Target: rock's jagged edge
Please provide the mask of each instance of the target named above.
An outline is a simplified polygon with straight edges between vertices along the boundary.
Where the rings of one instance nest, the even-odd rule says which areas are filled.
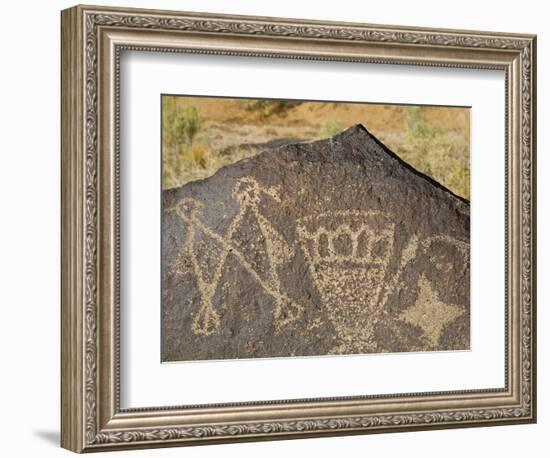
[[[400,351],[452,350],[469,348],[469,202],[402,160],[361,125],[356,125],[328,139],[281,146],[221,168],[215,175],[163,193],[163,360],[214,359]],[[343,231],[354,240],[351,255],[334,254],[323,260],[320,252],[311,252],[311,241],[321,242],[319,228],[332,237]],[[380,255],[359,251],[359,228],[368,229],[367,244],[386,243]],[[328,258],[330,266],[319,276],[317,270]],[[425,313],[439,313],[425,323]]]
[[[183,188],[191,183],[198,183],[206,181],[219,175],[223,175],[225,170],[238,165],[242,166],[249,162],[260,161],[266,160],[271,155],[277,155],[289,149],[295,148],[299,148],[304,145],[309,145],[316,146],[322,144],[329,144],[337,142],[345,142],[350,138],[358,138],[364,141],[372,141],[390,158],[416,176],[424,180],[433,186],[443,191],[461,202],[470,205],[470,200],[456,194],[444,185],[428,175],[420,171],[404,160],[397,154],[391,150],[362,124],[358,123],[333,136],[326,139],[316,140],[308,142],[303,142],[291,143],[276,147],[268,148],[251,157],[245,158],[231,164],[222,167],[209,177],[204,178],[187,183],[181,186],[164,190],[162,195],[169,199],[173,195],[177,195],[179,189]]]

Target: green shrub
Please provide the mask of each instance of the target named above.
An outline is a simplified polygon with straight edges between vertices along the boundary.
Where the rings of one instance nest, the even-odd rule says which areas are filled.
[[[323,123],[320,128],[318,136],[322,139],[331,137],[336,134],[343,130],[343,128],[339,121],[335,120],[328,120]]]
[[[184,170],[193,160],[194,155],[193,148],[193,143],[195,138],[202,128],[202,118],[198,109],[192,105],[181,107],[177,105],[175,97],[167,97],[163,99],[162,112],[163,160],[163,178],[165,187],[177,185],[178,178]],[[205,154],[201,154],[201,160],[204,165],[205,159]]]
[[[242,101],[242,105],[246,110],[251,111],[255,111],[259,112],[262,117],[266,118],[276,114],[280,114],[285,112],[290,109],[302,103],[301,101],[282,100],[254,99],[246,99]]]
[[[433,139],[440,135],[445,133],[445,129],[439,126],[435,126],[425,118],[423,111],[424,107],[407,107],[404,114],[405,132],[406,137],[411,140],[420,140]]]
[[[176,106],[169,103],[163,114],[163,134],[166,135],[165,141],[169,145],[178,146],[182,145],[189,146],[192,144],[195,137],[202,127],[202,119],[199,111],[193,104],[182,109],[178,109]]]
[[[418,170],[428,175],[445,186],[456,194],[469,199],[470,195],[469,135],[458,135],[454,132],[449,132],[443,127],[434,125],[426,119],[423,107],[407,107],[404,116],[404,132],[402,144],[397,148],[400,156]]]

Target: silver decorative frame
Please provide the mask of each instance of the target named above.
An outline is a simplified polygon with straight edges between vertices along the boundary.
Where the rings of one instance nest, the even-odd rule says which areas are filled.
[[[61,446],[77,452],[252,440],[284,439],[317,436],[535,422],[536,414],[535,238],[536,36],[526,35],[433,29],[145,10],[79,6],[62,11],[62,409]],[[180,52],[286,58],[504,70],[506,74],[506,279],[506,387],[499,389],[452,392],[349,397],[147,409],[120,409],[119,401],[118,308],[118,191],[119,57],[123,49],[162,52]]]

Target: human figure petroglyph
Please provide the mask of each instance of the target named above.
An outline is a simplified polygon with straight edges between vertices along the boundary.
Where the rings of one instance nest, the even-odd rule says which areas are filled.
[[[213,306],[212,300],[216,292],[226,259],[229,253],[229,250],[222,250],[219,254],[218,262],[212,272],[207,272],[202,268],[196,252],[193,248],[193,244],[195,239],[197,230],[202,231],[204,236],[211,235],[200,226],[195,223],[199,221],[198,213],[203,206],[201,202],[191,198],[185,198],[180,201],[177,206],[166,210],[168,212],[174,212],[185,222],[189,224],[194,224],[194,230],[188,230],[182,247],[174,267],[176,273],[182,274],[179,263],[182,257],[187,256],[191,263],[201,298],[201,304],[199,312],[195,316],[192,323],[192,329],[197,333],[208,335],[216,331],[219,327],[219,317]]]
[[[253,213],[265,243],[268,262],[267,280],[264,287],[273,297],[275,301],[274,315],[276,327],[279,328],[296,319],[304,308],[290,299],[282,291],[278,270],[294,253],[294,249],[288,245],[282,236],[277,232],[268,219],[264,217],[258,208],[261,194],[268,196],[276,202],[281,203],[280,197],[275,189],[260,185],[254,178],[245,177],[240,179],[232,194],[240,204],[240,211],[237,218],[241,218],[249,210]]]
[[[293,255],[293,250],[260,212],[258,207],[262,193],[277,202],[281,201],[275,189],[260,186],[258,182],[252,178],[244,177],[239,180],[233,189],[233,197],[239,204],[239,209],[223,235],[206,226],[200,219],[199,214],[202,204],[197,200],[190,198],[183,199],[174,207],[165,211],[174,212],[187,224],[187,235],[178,259],[189,256],[200,295],[200,307],[193,320],[192,329],[197,334],[208,335],[218,332],[220,324],[219,315],[214,305],[214,297],[219,286],[225,264],[230,256],[234,256],[240,264],[275,301],[274,310],[275,325],[278,329],[297,318],[304,308],[291,299],[282,291],[278,270],[282,263]],[[246,214],[251,214],[255,219],[265,242],[268,270],[265,276],[257,270],[233,241],[233,236]],[[219,249],[217,261],[211,272],[207,272],[208,268],[200,262],[193,247],[197,235],[208,238]],[[178,261],[174,269],[178,272]]]

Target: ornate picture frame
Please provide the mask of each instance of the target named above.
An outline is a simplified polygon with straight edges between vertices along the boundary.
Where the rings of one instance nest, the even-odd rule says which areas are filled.
[[[352,434],[527,423],[536,422],[536,160],[536,36],[527,35],[358,24],[86,6],[78,6],[62,11],[62,314],[62,362],[61,445],[71,451],[82,452],[258,440],[268,440]],[[119,294],[119,192],[120,57],[123,50],[298,59],[497,70],[506,72],[506,129],[506,216],[505,255],[506,259],[505,388],[491,389],[313,399],[132,409],[120,407]]]

